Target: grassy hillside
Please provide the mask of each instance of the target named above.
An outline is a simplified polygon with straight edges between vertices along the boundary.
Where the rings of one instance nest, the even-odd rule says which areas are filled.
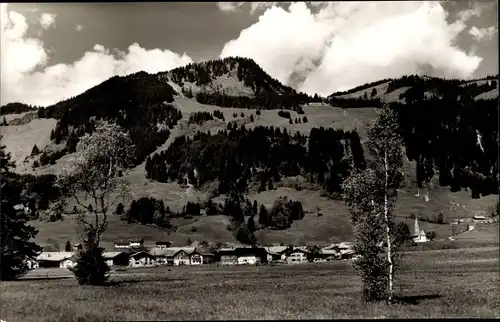
[[[175,138],[181,135],[193,136],[197,131],[214,133],[226,129],[229,122],[248,128],[259,126],[270,126],[284,128],[293,135],[297,131],[306,136],[313,127],[333,128],[348,131],[356,129],[363,141],[366,135],[365,127],[376,115],[375,109],[366,107],[342,109],[321,103],[310,103],[302,106],[304,115],[290,109],[291,119],[307,117],[308,123],[289,124],[289,120],[278,115],[278,110],[261,109],[258,116],[255,109],[228,107],[200,104],[194,97],[190,98],[188,91],[223,92],[227,95],[254,96],[261,90],[297,94],[291,89],[279,86],[271,79],[251,73],[245,74],[239,80],[237,67],[200,83],[196,78],[190,80],[185,70],[156,75],[157,79],[151,82],[158,86],[158,78],[170,84],[175,101],[170,105],[182,113],[182,118],[170,129],[168,138],[156,148],[147,150],[149,155],[166,150]],[[258,230],[255,234],[259,243],[322,243],[348,240],[352,233],[348,211],[341,201],[329,199],[311,185],[288,178],[276,184],[276,189],[258,193],[251,189],[248,198],[270,208],[277,197],[284,196],[301,201],[306,215],[303,219],[294,221],[291,227],[285,230]],[[420,195],[416,196],[416,164],[405,159],[405,186],[400,189],[397,207],[398,220],[406,220],[412,230],[413,221],[407,219],[411,214],[430,218],[440,213],[448,220],[470,217],[479,212],[489,213],[499,197],[492,195],[478,199],[471,199],[469,191],[452,192],[446,187],[440,187],[434,180],[428,193],[429,201],[424,199],[427,188],[420,189]],[[104,246],[111,247],[113,241],[120,238],[141,237],[150,243],[167,239],[183,245],[188,239],[195,241],[236,242],[232,232],[227,229],[230,220],[223,216],[202,216],[194,219],[176,218],[171,220],[174,228],[167,230],[151,225],[128,224],[111,214],[109,229],[103,237]],[[18,166],[17,172],[39,174],[57,173],[65,164],[72,161],[72,153],[67,153],[53,165],[42,166],[32,170],[30,164],[23,164],[35,143],[39,148],[56,149],[65,145],[65,140],[58,145],[50,139],[50,133],[55,127],[57,120],[49,118],[35,120],[23,125],[2,126],[2,142],[12,154]],[[180,209],[189,201],[206,201],[214,185],[208,184],[198,191],[174,182],[164,183],[149,181],[145,175],[145,161],[124,173],[124,178],[131,182],[132,198],[151,197],[163,200],[166,206],[175,211]],[[50,244],[56,239],[62,246],[66,240],[77,242],[72,215],[63,221],[54,223],[32,221],[40,231],[36,241],[42,244]],[[346,93],[333,94],[340,98],[363,98],[365,94],[371,99],[372,92],[376,92],[373,97],[389,102],[403,102],[399,95],[412,88],[404,85],[386,92],[394,80],[386,80]],[[207,121],[200,125],[187,122],[193,113],[221,111],[224,116],[224,121],[217,118]],[[451,233],[451,226],[420,222],[421,228],[435,231],[438,239],[446,239]],[[97,87],[77,97],[79,109],[83,108],[86,98],[107,94]],[[74,103],[69,100],[55,105],[49,113],[67,115],[63,108]],[[470,232],[473,240],[488,240],[488,233],[479,230]],[[155,93],[146,90],[147,99],[155,102],[155,111],[161,103]],[[105,86],[115,87],[127,78],[115,78]],[[149,79],[150,75],[140,73],[134,77]],[[7,121],[24,116],[6,115]],[[71,200],[67,208],[69,213],[75,204]],[[92,111],[99,111],[99,104],[92,105]],[[136,95],[139,103],[143,98],[141,93]],[[197,73],[205,73],[208,69],[199,69]],[[109,110],[108,115],[116,115],[116,111]],[[481,79],[476,85],[482,86],[485,81]],[[297,184],[304,188],[300,191],[295,189]],[[129,105],[129,113],[137,112]],[[107,102],[113,98],[106,97],[102,102]],[[486,95],[494,90],[479,94]],[[210,73],[215,73],[212,65]],[[470,82],[462,85],[470,86]]]

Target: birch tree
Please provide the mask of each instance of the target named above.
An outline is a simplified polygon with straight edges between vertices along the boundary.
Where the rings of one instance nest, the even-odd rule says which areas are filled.
[[[93,221],[87,219],[84,213],[77,218],[77,224],[80,228],[84,245],[90,248],[99,246],[100,238],[106,229],[108,224],[107,217],[109,212],[116,203],[129,197],[128,183],[124,180],[119,178],[118,173],[129,165],[134,152],[132,143],[128,134],[122,131],[118,125],[101,121],[96,125],[96,129],[92,135],[86,133],[79,141],[73,162],[61,171],[58,180],[66,195],[74,199],[79,206],[86,210],[87,214],[93,215]],[[89,197],[92,203],[86,202]]]
[[[403,161],[403,142],[399,130],[398,121],[396,112],[385,106],[367,131],[368,137],[367,145],[371,159],[366,170],[353,173],[343,184],[344,198],[351,213],[351,220],[355,227],[355,240],[354,245],[355,251],[361,256],[354,264],[361,272],[364,283],[364,296],[367,301],[386,299],[390,301],[394,300],[394,278],[397,267],[397,249],[399,245],[396,241],[396,233],[393,212],[397,195],[397,190],[403,179],[402,167]],[[385,256],[380,257],[380,249],[383,244]]]

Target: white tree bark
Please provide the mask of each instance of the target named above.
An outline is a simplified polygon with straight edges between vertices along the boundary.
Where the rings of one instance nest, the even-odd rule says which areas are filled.
[[[387,256],[389,264],[389,274],[388,278],[389,288],[389,301],[392,301],[393,297],[393,281],[394,267],[392,259],[392,246],[390,232],[390,226],[388,212],[389,211],[388,206],[388,189],[389,173],[387,155],[387,151],[385,151],[384,156],[385,183],[384,198],[384,214],[386,229],[387,251]]]

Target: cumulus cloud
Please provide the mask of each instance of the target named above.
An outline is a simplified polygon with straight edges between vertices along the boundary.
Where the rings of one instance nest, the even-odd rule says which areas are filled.
[[[79,32],[84,29],[83,25],[79,24],[76,26],[76,31]]]
[[[292,3],[287,10],[276,6],[267,9],[255,24],[242,31],[238,38],[226,43],[221,53],[220,57],[239,56],[252,58],[272,76],[284,83],[311,94],[316,93],[327,95],[338,90],[385,78],[424,72],[433,76],[465,78],[472,76],[483,59],[460,49],[455,45],[456,38],[466,27],[464,21],[460,19],[452,23],[447,22],[448,15],[439,2],[426,2],[330,2],[317,5],[318,12],[314,13],[303,3]]]
[[[228,13],[237,11],[241,11],[244,6],[248,7],[250,10],[250,14],[254,14],[255,12],[259,12],[268,8],[270,8],[279,4],[283,5],[291,2],[276,2],[270,1],[268,2],[218,2],[217,5],[221,11]]]
[[[472,35],[475,40],[480,41],[484,39],[489,39],[493,38],[493,37],[497,31],[496,27],[495,26],[491,26],[487,28],[478,28],[474,26],[469,30],[469,34]]]
[[[47,30],[47,29],[55,24],[55,20],[56,16],[55,14],[45,13],[43,13],[40,17],[40,25],[41,25],[43,29]]]
[[[244,6],[244,2],[217,2],[217,5],[220,10],[224,12],[234,12],[241,9],[240,8],[243,4]]]
[[[461,11],[457,13],[457,18],[464,22],[465,22],[469,20],[473,17],[479,17],[484,11],[493,9],[495,5],[495,1],[479,1],[471,3],[472,7]]]
[[[1,104],[16,102],[45,106],[81,93],[91,87],[96,85],[113,76],[117,75],[122,76],[143,70],[149,73],[155,73],[191,63],[192,59],[184,53],[180,55],[169,50],[154,49],[150,50],[143,48],[137,43],[130,45],[126,52],[114,49],[110,50],[99,44],[95,45],[93,49],[85,52],[79,60],[71,64],[59,64],[47,66],[48,52],[40,40],[25,37],[28,25],[24,16],[16,12],[8,10],[7,4],[1,3],[0,7],[1,17],[1,85]]]

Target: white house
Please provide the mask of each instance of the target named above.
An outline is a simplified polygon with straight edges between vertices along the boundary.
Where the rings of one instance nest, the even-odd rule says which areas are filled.
[[[415,224],[414,229],[415,231],[413,236],[412,237],[414,242],[419,243],[428,241],[427,237],[424,231],[419,229],[418,219],[416,217],[415,219]]]
[[[293,249],[285,251],[286,261],[288,264],[303,263],[308,262],[307,256],[307,252],[305,250],[299,249]]]
[[[190,254],[191,253],[183,249],[182,249],[175,253],[175,254],[173,257],[173,263],[175,266],[184,265],[190,265],[191,263]]]
[[[269,247],[264,247],[267,253],[267,261],[270,262],[274,261],[277,262],[284,262],[286,259],[286,255],[284,255],[284,253],[287,249],[287,247],[285,246],[271,246]]]
[[[190,260],[190,264],[193,265],[199,265],[203,264],[203,255],[197,251],[195,250],[189,254]]]
[[[130,248],[136,248],[143,247],[144,243],[144,239],[140,238],[133,238],[129,240],[129,244]]]
[[[241,265],[246,264],[250,264],[255,265],[257,262],[257,257],[254,255],[244,255],[242,256],[238,256],[237,259],[237,263]]]
[[[73,259],[75,252],[42,252],[36,257],[37,265],[35,264],[33,265],[41,268],[58,267],[65,268],[74,267],[74,259]]]
[[[473,221],[476,223],[482,223],[486,222],[486,217],[483,215],[476,215],[473,217]]]

